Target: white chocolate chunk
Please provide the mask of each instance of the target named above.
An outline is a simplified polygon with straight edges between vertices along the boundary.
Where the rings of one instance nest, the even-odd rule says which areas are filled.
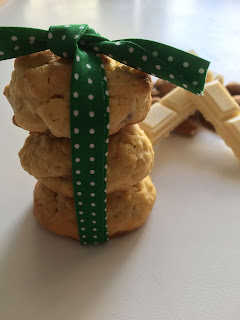
[[[218,133],[229,147],[232,149],[236,156],[240,159],[240,108],[236,102],[222,84],[218,81],[214,81],[205,85],[204,96],[199,97],[189,93],[187,93],[191,98],[194,105],[203,115],[208,121],[212,123]]]
[[[153,144],[161,138],[169,135],[171,131],[195,112],[195,108],[191,100],[186,94],[185,90],[179,87],[174,89],[162,98],[159,103],[153,104],[145,120],[139,123],[140,127],[144,130],[146,134],[152,142]]]
[[[160,103],[169,108],[177,112],[183,112],[188,109],[191,109],[192,107],[192,103],[188,96],[186,94],[185,90],[179,87],[177,87],[171,91],[160,100]]]
[[[218,72],[212,71],[211,72],[213,76],[213,80],[217,80],[218,81],[222,84],[224,84],[224,76],[220,74],[216,73]]]
[[[223,120],[228,119],[237,115],[238,115],[239,111],[239,107],[237,103],[228,92],[224,86],[218,81],[213,81],[213,82],[206,84],[204,94],[206,97],[209,95],[211,99],[207,98],[209,99],[209,103],[211,103],[211,109],[215,114],[216,117]]]
[[[225,125],[227,129],[228,130],[229,130],[236,140],[239,140],[240,136],[240,113],[239,115],[226,121],[225,124]],[[239,147],[240,149],[240,144]]]
[[[156,104],[153,104],[146,118],[140,125],[140,126],[145,132],[149,138],[152,142],[153,143],[162,136],[166,135],[169,131],[169,127],[171,128],[172,123],[176,122],[177,117],[177,113],[174,111],[170,109],[159,103],[154,103]]]
[[[172,130],[173,130],[181,123],[185,120],[196,111],[196,106],[202,103],[198,96],[188,93],[184,89],[177,87],[170,92],[161,99],[159,103],[155,103],[151,108],[146,119],[139,124],[140,126],[145,132],[153,144],[158,140],[163,137],[168,136]],[[209,93],[206,93],[207,99],[207,109],[211,110],[212,108],[215,109],[212,116],[220,115],[222,117],[221,120],[226,119],[230,116],[235,114],[235,109],[236,108],[232,109],[232,104],[228,102],[221,103],[220,106],[215,102],[213,101],[216,95],[215,91],[221,91],[221,85],[218,89],[218,85],[214,86],[215,87],[210,86]],[[221,75],[209,71],[207,80],[210,81],[215,78],[220,78]],[[191,96],[195,96],[199,104],[193,103]],[[195,51],[191,51],[191,53],[196,55]],[[208,84],[205,85],[208,87]]]
[[[193,55],[197,56],[197,53],[192,49],[188,50],[187,52]]]
[[[154,103],[151,108],[151,112],[149,112],[145,120],[144,121],[144,125],[145,125],[152,129],[156,128],[157,126],[166,124],[168,121],[173,119],[177,117],[177,113],[168,108],[163,105],[159,103]]]

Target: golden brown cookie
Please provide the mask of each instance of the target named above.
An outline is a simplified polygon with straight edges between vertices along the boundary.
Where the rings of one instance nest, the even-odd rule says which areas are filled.
[[[122,191],[116,191],[107,195],[107,215],[108,233],[110,238],[122,235],[138,228],[145,222],[154,204],[156,196],[156,191],[154,186],[149,176],[137,184]],[[53,192],[41,183],[39,181],[36,185],[34,192],[34,206],[33,210],[36,218],[41,225],[48,230],[62,236],[67,236],[79,240],[74,202],[74,200],[63,195]]]
[[[34,176],[53,191],[62,193],[69,197],[73,197],[72,174],[71,151],[71,143],[69,138],[57,138],[50,134],[30,134],[19,154],[20,160],[23,168],[30,174]],[[154,156],[151,142],[143,131],[138,125],[130,125],[110,137],[109,141],[107,177],[107,194],[116,190],[120,190],[135,184],[140,181],[150,173],[152,169]]]
[[[15,61],[15,66],[10,84],[5,88],[4,93],[9,101],[15,113],[14,122],[22,128],[34,132],[43,132],[49,129],[54,136],[59,137],[70,137],[70,81],[71,77],[72,63],[70,59],[62,58],[58,57],[48,50],[17,58]],[[127,125],[137,123],[143,120],[146,116],[149,110],[151,103],[151,79],[149,75],[122,64],[108,57],[102,55],[101,57],[104,65],[108,82],[110,111],[110,135],[115,133],[120,129]]]

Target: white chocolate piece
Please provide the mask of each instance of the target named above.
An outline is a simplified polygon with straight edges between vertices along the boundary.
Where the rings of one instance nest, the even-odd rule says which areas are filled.
[[[177,87],[171,91],[160,100],[160,103],[164,105],[164,106],[174,110],[175,111],[179,113],[183,113],[185,112],[190,114],[192,112],[193,106],[192,102],[191,101],[186,93],[186,90],[179,87]]]
[[[139,124],[153,144],[158,140],[163,137],[167,137],[170,133],[174,129],[196,111],[196,106],[191,99],[184,89],[177,87],[170,92],[161,99],[159,103],[153,104],[145,120],[140,123]],[[222,79],[223,84],[223,77],[215,72],[214,74],[209,70],[207,79],[205,79],[209,81],[213,79]],[[223,111],[225,119],[229,118],[233,113],[234,116],[234,111],[228,110],[228,106],[224,113]],[[223,108],[229,104],[219,102],[220,108],[216,104],[215,108],[225,109]],[[221,112],[217,110],[215,110],[215,114],[221,114]],[[196,54],[192,49],[189,53]],[[200,98],[196,96],[197,100]]]
[[[148,127],[156,128],[159,124],[162,125],[166,124],[168,121],[168,120],[176,118],[177,114],[177,113],[167,108],[163,105],[159,103],[156,103],[152,105],[151,110],[146,119],[146,121],[144,121],[145,125],[150,126]]]
[[[214,81],[209,83],[205,85],[204,96],[199,97],[192,94],[191,93],[187,93],[191,99],[196,108],[200,111],[207,120],[212,123],[218,133],[229,147],[232,149],[236,156],[240,159],[240,109],[236,101],[232,97],[223,85],[218,81]]]
[[[220,74],[216,73],[218,72],[212,71],[211,72],[213,76],[213,80],[217,80],[218,81],[222,84],[224,84],[224,76]]]
[[[196,110],[191,100],[186,93],[184,89],[177,87],[170,92],[161,99],[159,103],[153,104],[145,120],[140,123],[139,124],[153,144],[158,140],[163,137],[167,137],[174,128],[178,126],[182,122],[187,119],[190,115],[194,114],[195,110]]]
[[[162,134],[163,136],[165,132],[169,131],[169,127],[173,121],[175,121],[177,117],[177,113],[174,111],[170,109],[159,103],[154,103],[156,104],[153,104],[145,120],[141,123],[140,122],[140,127],[144,130],[146,134],[153,144],[159,139]]]
[[[198,56],[196,52],[192,49],[188,50],[187,52],[193,55]]]
[[[205,85],[204,95],[200,101],[204,101],[207,106],[209,111],[210,111],[214,114],[214,118],[216,118],[220,120],[226,120],[235,116],[239,114],[239,109],[238,105],[227,91],[223,85],[218,81],[215,81]],[[199,111],[201,111],[200,108],[202,107],[198,107]],[[234,101],[235,103],[232,102]]]
[[[229,130],[230,130],[235,137],[235,139],[239,139],[240,135],[240,115],[237,116],[229,120],[227,120],[225,124],[228,129]]]

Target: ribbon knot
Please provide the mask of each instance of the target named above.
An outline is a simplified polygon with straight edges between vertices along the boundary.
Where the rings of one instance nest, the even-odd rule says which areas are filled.
[[[202,94],[209,62],[200,58],[164,44],[142,39],[123,39],[111,41],[103,37],[85,24],[77,25],[53,26],[48,31],[39,29],[16,27],[0,27],[0,61],[49,49],[58,56],[71,58],[73,62],[72,69],[70,100],[70,116],[72,159],[72,172],[75,207],[80,240],[83,244],[104,242],[108,240],[108,235],[106,215],[106,195],[107,165],[109,133],[109,97],[106,74],[99,54],[106,54],[121,62],[134,68],[171,82],[196,94]]]
[[[85,46],[90,44],[90,48],[91,46],[90,42],[94,43],[100,42],[105,40],[110,41],[94,31],[91,27],[90,29],[86,23],[81,25],[69,25],[51,26],[48,33],[47,40],[47,47],[54,53],[59,56],[64,57],[73,58],[76,48],[77,44],[80,50],[81,48],[83,51]]]
[[[68,27],[68,25],[64,26],[51,26],[48,33],[47,40],[47,48],[48,48],[54,53],[59,56],[64,57],[72,58],[74,55],[76,48],[77,43],[78,43],[81,38],[84,29],[80,29],[78,26]]]

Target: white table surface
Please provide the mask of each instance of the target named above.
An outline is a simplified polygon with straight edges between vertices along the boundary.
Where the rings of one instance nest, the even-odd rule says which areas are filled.
[[[20,166],[17,154],[24,142],[27,133],[11,124],[12,111],[5,98],[1,95],[0,100],[0,301],[0,320],[66,320],[146,320],[215,320],[240,320],[240,166],[230,150],[215,134],[203,129],[193,138],[189,139],[174,135],[162,141],[155,147],[155,164],[152,176],[158,192],[156,204],[146,224],[136,232],[122,238],[116,239],[105,245],[81,247],[78,242],[55,236],[41,228],[32,216],[32,193],[35,182]],[[68,0],[7,0],[0,8],[0,24],[47,28],[51,25],[70,23],[87,23],[105,36],[112,39],[131,37],[148,38],[187,50],[193,48],[203,57],[212,61],[211,69],[224,74],[226,81],[240,80],[239,71],[240,0],[234,0],[134,0]],[[13,61],[0,62],[0,92],[10,79]]]

